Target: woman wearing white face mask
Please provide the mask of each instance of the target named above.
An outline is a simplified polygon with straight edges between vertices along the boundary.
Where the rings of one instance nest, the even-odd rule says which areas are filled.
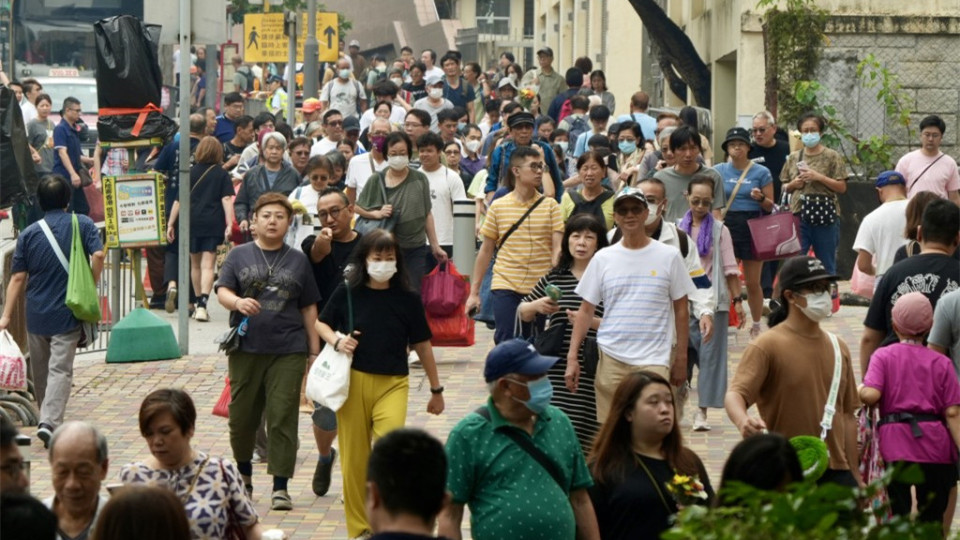
[[[419,171],[410,169],[409,162],[412,155],[412,142],[404,132],[391,132],[383,143],[388,164],[387,170],[371,174],[356,202],[356,210],[361,217],[378,220],[389,219],[391,230],[395,235],[405,260],[406,270],[414,290],[419,291],[420,283],[425,271],[427,253],[431,252],[439,262],[447,261],[447,255],[439,246],[432,211],[432,203],[429,181],[425,175]]]
[[[769,329],[747,346],[725,398],[725,408],[730,419],[745,438],[769,429],[789,438],[800,435],[821,436],[823,422],[829,427],[824,438],[829,451],[828,469],[819,480],[856,488],[860,477],[856,467],[859,462],[856,440],[857,424],[854,411],[860,405],[849,350],[844,342],[821,328],[820,322],[830,315],[832,305],[830,290],[838,277],[827,270],[819,259],[803,256],[787,260],[779,271],[778,305],[768,317]],[[837,387],[833,415],[824,412],[836,376]],[[761,418],[748,416],[747,408],[756,403]]]
[[[427,96],[416,101],[413,108],[424,110],[429,113],[431,118],[430,130],[435,133],[439,133],[438,120],[437,115],[442,110],[454,108],[454,104],[448,99],[444,98],[444,81],[440,76],[434,75],[428,75],[425,80]]]
[[[354,335],[340,338],[335,331],[346,332],[350,315],[345,287],[338,288],[324,308],[316,324],[317,330],[327,345],[352,356],[350,386],[347,400],[337,412],[345,510],[349,538],[358,537],[371,530],[365,515],[366,468],[371,448],[371,441],[405,425],[409,386],[408,347],[417,352],[429,381],[431,395],[426,411],[437,416],[444,411],[443,392],[430,342],[431,335],[419,295],[411,290],[399,244],[391,233],[378,229],[364,235],[352,253],[348,281],[351,298]]]

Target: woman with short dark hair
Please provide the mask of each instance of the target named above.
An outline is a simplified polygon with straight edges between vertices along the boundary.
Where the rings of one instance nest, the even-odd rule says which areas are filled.
[[[122,488],[113,493],[99,515],[93,540],[165,540],[191,537],[191,532],[183,504],[170,490],[155,486],[135,486],[131,485]]]

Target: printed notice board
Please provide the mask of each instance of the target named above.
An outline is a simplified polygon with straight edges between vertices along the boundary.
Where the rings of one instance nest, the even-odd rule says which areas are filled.
[[[155,246],[165,244],[166,225],[164,207],[164,176],[159,173],[141,174],[103,177],[102,181],[106,235],[106,246],[112,248],[121,248]]]
[[[284,13],[244,14],[243,58],[245,62],[287,62],[289,39],[284,33]],[[338,32],[338,14],[331,12],[318,12],[316,16],[316,28],[320,62],[335,62],[338,58],[339,39]],[[302,13],[297,37],[296,52],[296,62],[304,62],[304,47],[307,31],[307,13]]]

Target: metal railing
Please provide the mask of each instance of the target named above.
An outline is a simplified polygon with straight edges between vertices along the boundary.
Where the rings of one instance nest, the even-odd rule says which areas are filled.
[[[145,269],[141,266],[142,258],[140,249],[109,249],[103,271],[98,284],[98,292],[101,304],[101,320],[98,326],[99,333],[95,341],[87,347],[77,351],[77,355],[103,352],[107,349],[113,325],[143,302],[138,296],[138,284],[142,282]]]

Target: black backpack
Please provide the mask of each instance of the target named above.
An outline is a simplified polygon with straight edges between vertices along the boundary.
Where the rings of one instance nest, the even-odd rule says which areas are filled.
[[[251,69],[246,66],[240,66],[236,71],[244,77],[245,83],[245,92],[252,92],[254,89],[254,76]]]
[[[571,215],[580,214],[590,214],[596,216],[606,225],[606,219],[602,207],[605,202],[614,196],[614,192],[606,188],[599,196],[592,200],[588,201],[584,198],[580,192],[576,191],[569,192],[570,196],[574,203],[574,208]]]

